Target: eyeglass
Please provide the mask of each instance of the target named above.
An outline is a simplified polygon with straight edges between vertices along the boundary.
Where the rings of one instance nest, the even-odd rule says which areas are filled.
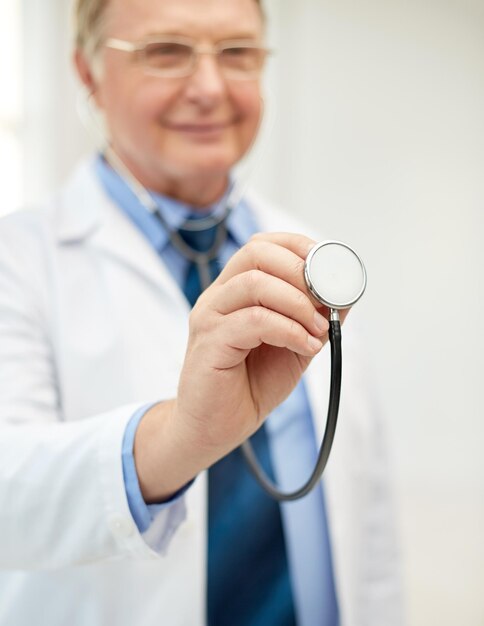
[[[110,48],[136,54],[142,66],[146,72],[162,77],[187,77],[195,71],[199,55],[204,54],[215,55],[220,70],[226,79],[245,80],[258,77],[270,50],[252,43],[246,40],[227,40],[212,46],[198,45],[191,39],[182,37],[153,37],[139,43],[135,43],[115,38],[108,38],[104,45]]]

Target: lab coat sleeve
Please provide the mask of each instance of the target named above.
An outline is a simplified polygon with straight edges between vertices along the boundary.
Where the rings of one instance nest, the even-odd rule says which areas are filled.
[[[71,423],[4,425],[0,429],[0,567],[16,569],[50,569],[131,555],[148,555],[149,550],[136,529],[127,505],[121,466],[121,443],[126,423],[135,407],[116,410],[111,413]]]
[[[136,527],[128,506],[122,467],[122,442],[127,423],[140,405],[122,407],[111,412],[72,422],[62,421],[57,375],[50,340],[53,334],[47,308],[48,276],[44,265],[46,256],[37,250],[42,238],[34,230],[40,227],[31,218],[21,230],[21,237],[6,224],[0,223],[0,569],[54,569],[97,561],[126,558],[158,559],[163,554],[172,535],[184,518],[184,500],[164,509],[157,517],[157,552],[150,548]]]
[[[38,232],[42,227],[38,224],[30,224],[22,214],[18,222],[26,221],[26,229],[19,228],[11,215],[0,222],[0,422],[16,424],[27,422],[56,422],[60,416],[57,377],[49,335],[51,322],[48,318],[47,304],[49,285],[47,265],[40,253],[41,239]]]

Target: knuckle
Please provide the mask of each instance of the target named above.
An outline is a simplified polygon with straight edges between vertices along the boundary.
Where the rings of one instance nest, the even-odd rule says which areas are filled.
[[[253,240],[251,239],[242,249],[249,259],[252,265],[257,266],[257,260],[260,255],[261,246],[264,244],[261,240]]]
[[[263,280],[263,273],[259,270],[255,269],[251,269],[244,273],[243,279],[244,283],[244,287],[249,293],[253,293],[259,287]]]
[[[288,331],[290,335],[294,340],[298,340],[300,338],[301,334],[301,327],[297,321],[291,319],[289,322],[289,329]]]
[[[254,324],[252,325],[257,326],[260,324],[261,320],[261,312],[259,307],[251,307],[248,311],[248,320],[249,324]]]
[[[247,242],[243,248],[243,249],[246,254],[247,255],[251,257],[254,255],[256,250],[258,249],[259,243],[251,239]]]
[[[249,323],[256,327],[264,326],[268,321],[270,317],[271,313],[270,311],[262,307],[251,307],[249,311]]]
[[[301,259],[298,259],[295,263],[295,271],[300,278],[302,276],[304,271],[305,261]]]
[[[298,310],[304,309],[308,307],[309,302],[308,298],[304,292],[298,290],[297,294],[295,296],[295,303]]]
[[[212,328],[213,324],[213,316],[214,312],[210,306],[210,296],[204,292],[200,296],[190,313],[188,322],[190,334],[198,334],[206,332]]]
[[[299,282],[304,275],[304,269],[305,261],[301,259],[296,261],[295,262],[292,270],[294,276],[297,280]]]

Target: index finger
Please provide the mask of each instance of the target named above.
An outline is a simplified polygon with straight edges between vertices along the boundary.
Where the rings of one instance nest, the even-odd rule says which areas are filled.
[[[302,234],[295,234],[284,232],[280,232],[266,233],[265,232],[256,234],[251,237],[251,241],[267,241],[281,246],[286,248],[298,256],[305,261],[309,253],[316,244],[316,241]],[[328,307],[315,298],[311,292],[308,292],[306,282],[304,281],[305,289],[311,300],[315,305],[317,309],[325,315],[329,320],[329,311]],[[340,321],[343,323],[351,308],[339,310]]]
[[[292,235],[288,233],[272,233],[255,235],[239,250],[234,255],[223,269],[215,282],[224,284],[236,275],[253,270],[259,270],[279,278],[306,292],[302,282],[304,263],[311,246],[311,240],[301,235]]]
[[[317,242],[314,240],[304,235],[284,232],[273,232],[269,233],[261,232],[253,235],[249,241],[268,241],[284,247],[300,257],[301,259],[306,260],[310,250],[312,249]]]
[[[304,276],[304,267],[305,259],[313,244],[312,240],[302,235],[294,235],[287,233],[260,234],[254,237],[233,256],[214,283],[221,285],[227,283],[231,278],[253,270],[258,270],[285,281],[305,294],[311,301],[316,308],[321,306],[314,298],[308,288]]]

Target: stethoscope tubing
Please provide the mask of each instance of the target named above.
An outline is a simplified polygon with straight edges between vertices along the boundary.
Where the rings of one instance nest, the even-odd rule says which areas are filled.
[[[307,482],[298,489],[291,492],[283,492],[269,479],[260,465],[253,450],[250,440],[247,440],[239,447],[253,475],[259,484],[269,496],[280,502],[297,500],[308,494],[319,481],[326,467],[330,454],[336,430],[340,400],[342,376],[342,346],[341,325],[339,319],[331,319],[329,329],[329,338],[331,350],[331,368],[330,391],[326,427],[315,467]]]

